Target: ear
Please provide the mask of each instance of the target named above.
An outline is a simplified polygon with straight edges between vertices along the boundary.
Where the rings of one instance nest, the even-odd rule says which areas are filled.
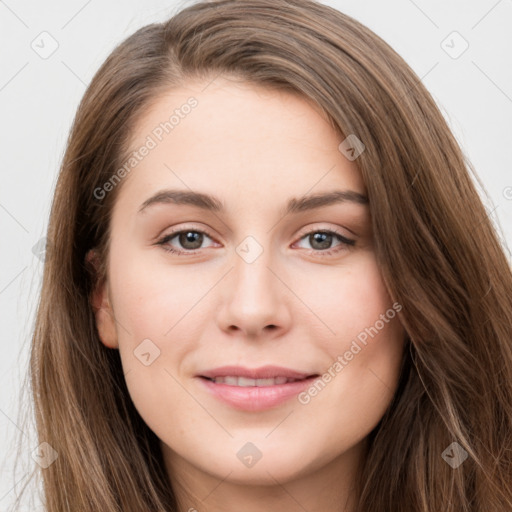
[[[115,326],[114,314],[108,294],[108,284],[107,279],[103,279],[100,283],[96,278],[93,288],[93,290],[89,299],[95,315],[96,326],[101,340],[106,347],[115,349],[119,347],[117,337],[117,332]],[[86,256],[86,262],[91,265],[95,272],[95,276],[98,276],[99,261],[97,253],[91,249]]]

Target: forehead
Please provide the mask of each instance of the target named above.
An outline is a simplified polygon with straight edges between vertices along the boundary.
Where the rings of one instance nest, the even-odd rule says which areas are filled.
[[[278,200],[282,196],[295,197],[336,187],[365,193],[365,186],[356,163],[347,159],[337,148],[343,140],[332,127],[319,107],[298,94],[220,78],[212,82],[191,82],[154,99],[140,117],[132,132],[130,151],[136,151],[145,145],[151,147],[128,174],[123,185],[131,195],[150,195],[163,188],[177,188],[201,191],[206,190],[219,197],[229,196],[244,203]]]

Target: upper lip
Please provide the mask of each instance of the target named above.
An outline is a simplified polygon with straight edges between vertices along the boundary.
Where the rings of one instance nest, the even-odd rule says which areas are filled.
[[[253,369],[239,366],[225,366],[216,368],[202,372],[198,375],[201,377],[206,377],[212,379],[217,377],[236,376],[257,379],[284,377],[291,379],[303,379],[317,374],[298,371],[288,368],[271,365],[265,366]]]

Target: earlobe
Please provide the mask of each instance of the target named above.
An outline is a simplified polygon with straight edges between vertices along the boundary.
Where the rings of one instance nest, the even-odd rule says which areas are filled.
[[[93,306],[95,314],[96,324],[99,336],[103,344],[109,348],[118,348],[117,332],[115,326],[114,314],[106,293],[106,283],[101,286],[100,297],[98,300],[101,304],[97,308],[93,302]]]
[[[108,295],[108,284],[106,278],[101,282],[97,282],[94,286],[90,298],[90,302],[94,312],[96,325],[101,342],[108,348],[118,348],[117,332],[115,326],[115,322],[114,313]],[[86,261],[93,266],[94,269],[98,269],[97,254],[90,250],[86,257]]]

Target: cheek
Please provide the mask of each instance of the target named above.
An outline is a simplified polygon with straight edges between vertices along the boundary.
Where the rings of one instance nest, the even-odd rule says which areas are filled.
[[[118,329],[121,342],[129,337],[135,344],[145,338],[153,338],[165,344],[172,337],[173,331],[179,329],[181,322],[186,322],[188,314],[194,314],[195,326],[204,308],[195,307],[215,281],[212,276],[205,275],[205,272],[196,272],[179,265],[155,264],[151,259],[140,256],[125,261],[112,271],[112,286],[115,291],[114,304],[117,321],[126,329]]]
[[[373,252],[368,251],[361,253],[344,267],[340,267],[336,271],[309,283],[308,288],[316,290],[313,295],[309,294],[311,301],[319,317],[323,320],[326,327],[322,331],[327,334],[322,336],[324,348],[334,356],[349,348],[350,341],[361,333],[363,339],[365,330],[374,326],[386,336],[391,323],[399,323],[392,302],[382,278],[380,270],[374,256]],[[380,315],[386,315],[386,311],[390,311],[386,318],[387,322],[383,323]],[[391,322],[390,317],[397,321]]]
[[[180,438],[181,421],[171,420],[177,412],[191,407],[191,399],[180,384],[181,377],[180,373],[182,361],[197,348],[194,340],[200,339],[199,331],[201,324],[198,314],[205,316],[205,312],[199,307],[192,309],[202,295],[197,279],[193,272],[187,272],[181,267],[150,265],[141,258],[126,259],[111,272],[112,287],[115,292],[113,299],[119,339],[119,350],[126,382],[130,396],[138,412],[152,431]],[[193,420],[188,426],[194,430]],[[194,322],[190,321],[193,314]]]
[[[318,344],[328,356],[320,381],[303,395],[301,403],[308,407],[313,415],[322,410],[331,412],[326,426],[334,440],[340,434],[339,426],[344,425],[351,430],[354,436],[368,432],[377,424],[388,405],[396,389],[403,352],[404,331],[397,314],[402,306],[392,303],[373,255],[368,253],[350,268],[341,270],[339,279],[325,282],[322,288],[324,292],[316,303],[317,311],[329,328],[321,338],[317,338]],[[332,406],[340,403],[340,407]]]

